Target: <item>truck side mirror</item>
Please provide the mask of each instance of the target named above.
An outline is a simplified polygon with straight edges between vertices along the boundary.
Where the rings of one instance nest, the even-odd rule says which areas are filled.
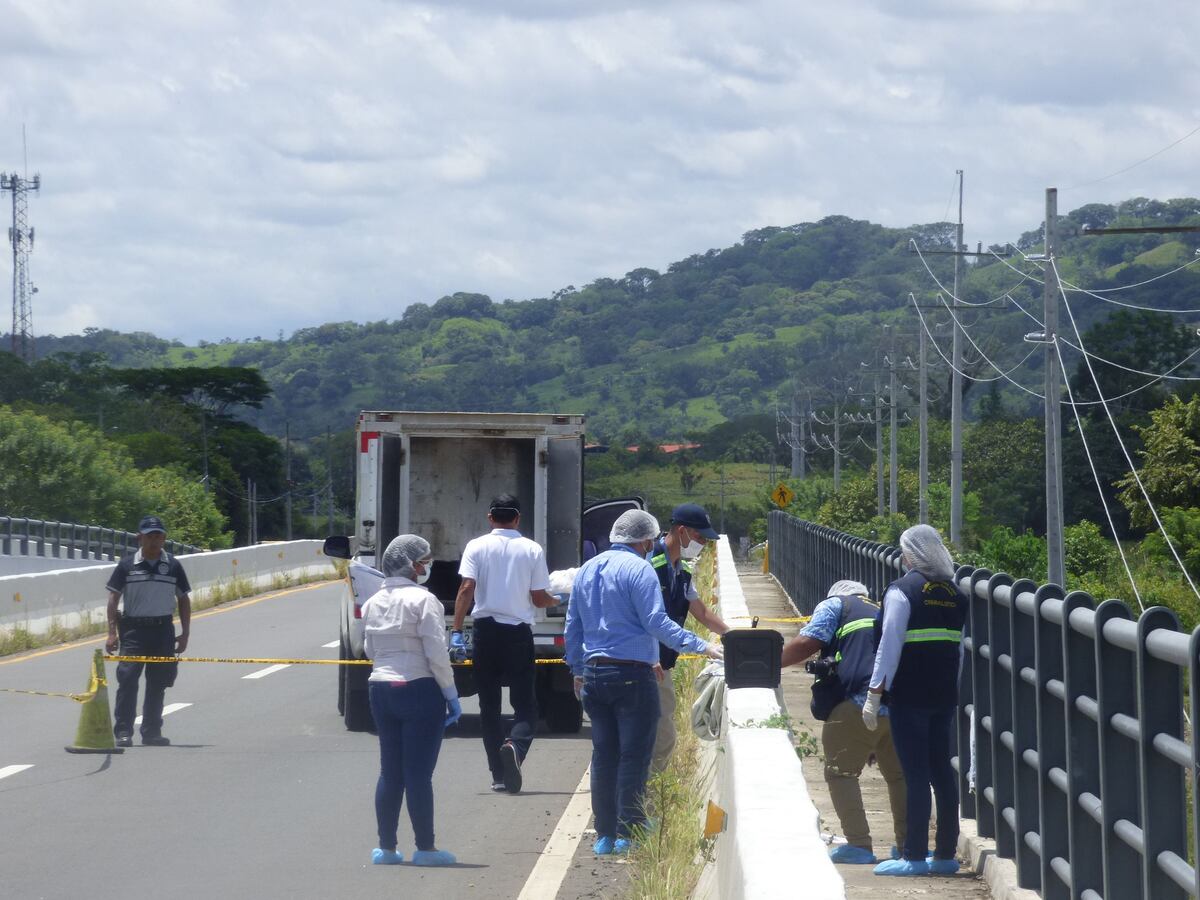
[[[349,536],[335,535],[326,538],[323,547],[323,554],[329,557],[345,559],[349,560],[352,556]]]

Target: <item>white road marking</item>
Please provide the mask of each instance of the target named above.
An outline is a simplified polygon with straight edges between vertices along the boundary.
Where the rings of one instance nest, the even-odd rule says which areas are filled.
[[[21,765],[11,765],[1,768],[0,769],[0,779],[17,774],[33,767],[33,764],[25,764]]]
[[[162,715],[165,716],[193,705],[192,703],[171,703],[163,707]],[[143,716],[137,716],[134,721],[134,725],[141,725],[143,720]]]
[[[276,664],[241,677],[244,680],[251,680],[258,679],[290,667],[290,664]]]
[[[334,648],[340,646],[340,640],[335,640],[328,643],[322,645],[323,648]]]
[[[575,791],[548,841],[542,851],[517,900],[539,900],[550,897],[556,897],[568,871],[591,814],[590,791],[590,766],[584,773]]]

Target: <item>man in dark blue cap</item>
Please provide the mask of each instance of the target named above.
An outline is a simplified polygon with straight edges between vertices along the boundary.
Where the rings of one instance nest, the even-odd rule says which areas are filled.
[[[655,542],[650,561],[659,580],[667,617],[682,627],[690,613],[715,635],[724,635],[730,627],[701,600],[692,581],[690,562],[700,556],[704,545],[719,538],[705,509],[700,505],[688,503],[678,506],[673,510],[667,532]],[[665,674],[658,683],[661,708],[651,766],[653,773],[665,768],[676,743],[674,682],[671,673],[678,656],[676,651],[660,643],[660,664]]]
[[[108,653],[120,650],[124,656],[173,656],[186,650],[190,629],[190,585],[182,566],[176,558],[164,550],[166,531],[160,516],[147,515],[139,523],[138,550],[120,560],[107,585]],[[144,668],[146,672],[146,687],[141,728],[142,744],[148,746],[167,746],[170,742],[161,732],[165,690],[174,684],[178,663],[119,662],[116,673],[118,685],[114,707],[114,732],[117,746],[131,746],[137,704],[138,684]],[[177,603],[181,633],[176,637],[173,620]],[[117,611],[123,596],[123,609]]]

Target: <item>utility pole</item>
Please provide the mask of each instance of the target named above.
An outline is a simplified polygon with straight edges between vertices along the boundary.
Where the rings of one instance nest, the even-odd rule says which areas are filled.
[[[927,524],[929,519],[928,512],[928,399],[927,376],[927,353],[925,328],[919,329],[919,441],[919,509],[918,518],[920,523]]]
[[[210,491],[209,478],[209,470],[206,409],[202,406],[201,409],[202,431],[203,474],[203,480],[204,490],[206,494]]]
[[[247,477],[246,482],[247,512],[247,546],[253,546],[255,542],[253,534],[254,527],[253,523],[254,519],[254,505],[251,479]]]
[[[833,443],[834,457],[833,461],[834,473],[834,487],[835,493],[840,490],[841,478],[841,456],[842,458],[840,431],[841,419],[841,395],[840,390],[835,390],[834,403],[833,430]]]
[[[292,463],[290,439],[290,421],[285,423],[286,485],[286,537],[289,542],[293,539],[293,517],[292,494]]]
[[[791,452],[791,478],[796,479],[803,479],[805,475],[805,466],[803,436],[803,425],[799,415],[799,399],[797,386],[794,381],[791,403],[791,419],[790,426],[791,438],[790,442]]]
[[[32,295],[38,291],[32,283],[29,271],[29,257],[33,249],[35,230],[29,225],[28,206],[28,192],[40,192],[40,175],[35,174],[31,180],[17,173],[7,174],[0,173],[0,193],[9,192],[12,196],[12,224],[9,230],[9,238],[13,255],[11,349],[14,356],[31,365],[35,358],[34,339],[32,329]]]
[[[328,528],[327,535],[334,535],[334,497],[332,479],[332,447],[330,431],[327,427],[326,433],[327,491],[328,515]]]
[[[889,376],[889,444],[889,513],[898,514],[898,450],[897,417],[898,404],[897,397],[898,382],[897,378],[896,339],[896,334],[894,329],[892,335],[890,356],[888,360]]]
[[[880,376],[877,371],[874,377],[876,445],[876,469],[877,515],[881,517],[884,515],[884,485],[883,462],[882,425],[882,394]]]
[[[1045,341],[1044,362],[1046,498],[1046,522],[1048,582],[1065,587],[1065,568],[1063,534],[1063,512],[1061,438],[1060,374],[1056,351],[1058,335],[1059,288],[1055,265],[1057,214],[1057,189],[1048,187],[1045,194],[1045,222],[1044,317],[1045,328],[1043,336]]]
[[[734,479],[727,479],[725,476],[725,465],[723,459],[719,466],[720,505],[720,531],[723,535],[726,531],[725,524],[725,491],[726,485],[734,483]]]
[[[951,441],[951,485],[950,541],[957,548],[962,548],[963,458],[963,428],[962,333],[955,317],[952,333],[952,356]],[[956,170],[959,180],[959,198],[955,245],[952,306],[959,309],[960,255],[965,249],[963,242],[963,170]]]

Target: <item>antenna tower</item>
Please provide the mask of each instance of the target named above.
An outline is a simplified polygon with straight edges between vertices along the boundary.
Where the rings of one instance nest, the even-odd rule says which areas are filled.
[[[13,286],[11,348],[13,354],[28,364],[34,362],[34,339],[32,329],[32,295],[37,292],[29,273],[29,256],[32,251],[34,240],[34,229],[29,225],[28,206],[28,193],[40,191],[40,175],[35,174],[32,179],[15,173],[8,174],[0,173],[0,194],[7,192],[12,194],[12,224],[9,230],[9,238],[13,254]]]

